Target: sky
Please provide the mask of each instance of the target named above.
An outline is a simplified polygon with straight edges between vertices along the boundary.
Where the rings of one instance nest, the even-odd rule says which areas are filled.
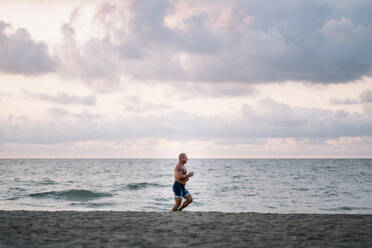
[[[180,152],[186,152],[189,158],[372,158],[372,14],[372,0],[280,0],[274,1],[238,0],[124,0],[120,1],[92,0],[1,0],[0,6],[0,158],[176,158]]]

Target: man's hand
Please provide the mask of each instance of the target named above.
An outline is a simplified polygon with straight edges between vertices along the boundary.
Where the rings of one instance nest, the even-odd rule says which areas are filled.
[[[194,173],[191,171],[188,173],[189,178],[190,177],[192,177]]]

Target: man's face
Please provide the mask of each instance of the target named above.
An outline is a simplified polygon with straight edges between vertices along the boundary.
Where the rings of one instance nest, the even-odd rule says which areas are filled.
[[[183,162],[186,163],[187,163],[188,157],[187,159],[187,155],[184,155],[182,158]]]

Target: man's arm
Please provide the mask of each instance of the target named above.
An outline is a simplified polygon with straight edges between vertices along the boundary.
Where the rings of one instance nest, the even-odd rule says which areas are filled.
[[[178,178],[180,180],[186,179],[190,176],[189,175],[185,175],[182,173],[182,169],[180,168],[176,168],[177,179]]]

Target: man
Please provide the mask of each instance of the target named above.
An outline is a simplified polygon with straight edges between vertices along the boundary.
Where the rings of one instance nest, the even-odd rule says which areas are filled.
[[[186,165],[188,159],[186,154],[184,153],[180,153],[179,156],[179,163],[175,166],[174,171],[174,177],[175,181],[173,185],[173,190],[175,197],[175,203],[172,209],[172,211],[181,211],[190,204],[193,200],[192,196],[191,195],[185,187],[186,183],[189,179],[189,178],[193,176],[193,172],[192,171],[187,174],[187,170],[185,166],[185,163]],[[185,200],[181,206],[183,196],[186,200],[186,202]]]

